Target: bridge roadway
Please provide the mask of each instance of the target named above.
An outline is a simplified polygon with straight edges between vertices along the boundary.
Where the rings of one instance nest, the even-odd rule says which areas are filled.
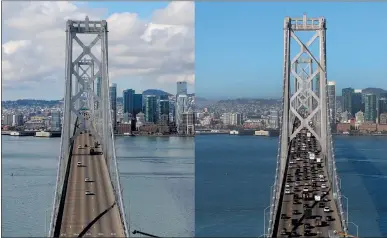
[[[77,137],[74,143],[71,165],[63,216],[60,233],[61,237],[75,237],[79,235],[85,227],[89,224],[99,215],[114,204],[115,199],[107,166],[104,155],[89,155],[90,146],[94,146],[95,138],[87,133],[83,133]],[[118,209],[117,204],[95,222],[87,231],[84,236],[95,237],[124,237],[124,231]],[[87,190],[95,194],[93,195],[86,195],[85,193]],[[86,177],[90,179],[90,183],[85,181]],[[80,167],[76,164],[79,162],[83,163]],[[100,148],[94,150],[101,152]],[[86,143],[89,147],[84,147]]]
[[[280,218],[278,222],[278,228],[274,236],[279,237],[297,237],[301,236],[328,237],[328,231],[342,231],[340,221],[330,188],[331,183],[327,180],[328,176],[324,160],[321,156],[321,152],[317,141],[312,134],[308,140],[307,134],[307,130],[303,129],[291,142],[289,157],[287,167],[286,182],[280,212]],[[321,195],[321,201],[315,201],[314,195]],[[315,158],[311,160],[308,152],[315,154]],[[322,163],[317,163],[317,158],[321,159]],[[329,208],[329,212],[324,211],[324,208]],[[309,206],[311,214],[306,211]],[[333,219],[326,220],[328,215]],[[309,234],[304,232],[309,230]],[[322,224],[319,224],[321,220]]]

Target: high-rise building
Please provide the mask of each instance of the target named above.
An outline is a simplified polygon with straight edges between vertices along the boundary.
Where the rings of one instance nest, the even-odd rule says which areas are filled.
[[[377,112],[378,122],[380,122],[380,115],[383,113],[387,113],[387,96],[385,99],[384,97],[379,99],[378,108]]]
[[[169,105],[169,100],[167,99],[160,99],[160,104],[159,102],[160,107],[159,111],[160,115],[160,119],[164,114],[164,117],[168,120],[166,120],[169,124],[169,114],[170,110]]]
[[[374,94],[366,94],[364,100],[365,98],[365,114],[364,112],[365,121],[371,122],[375,122],[376,120],[377,115],[376,110],[376,95]]]
[[[113,83],[112,83],[109,88],[109,97],[110,95],[109,101],[110,99],[111,117],[114,131],[116,130],[117,116],[117,84]]]
[[[134,118],[134,100],[135,90],[131,89],[128,89],[123,91],[123,109],[124,113],[130,113]]]
[[[2,117],[4,117],[3,121],[3,125],[12,126],[13,122],[13,115],[11,114],[7,114]]]
[[[145,97],[145,121],[149,123],[157,123],[158,119],[157,110],[157,97],[153,95],[149,95]]]
[[[276,110],[270,110],[269,118],[268,123],[270,128],[276,129],[279,128],[279,112]]]
[[[97,92],[97,96],[100,97],[101,97],[101,85],[102,83],[101,76],[98,76],[96,80],[97,82],[96,88]]]
[[[241,125],[242,123],[242,114],[240,113],[232,113],[231,116],[230,124],[233,125]]]
[[[336,83],[333,81],[328,81],[327,89],[328,91],[328,107],[329,117],[331,124],[337,123],[336,122]]]
[[[177,96],[183,94],[185,94],[186,96],[187,92],[187,82],[185,82],[179,81],[181,82],[177,82]]]
[[[358,112],[362,110],[362,94],[361,90],[354,90],[354,93],[352,93],[351,100],[351,114],[354,115]]]
[[[13,114],[12,121],[12,125],[15,126],[19,126],[23,125],[23,115],[21,114],[15,114],[14,116]]]
[[[354,93],[354,89],[352,88],[345,88],[343,89],[342,90],[342,112],[344,112],[346,111],[350,113],[352,112],[352,94]]]
[[[141,112],[142,112],[143,106],[143,95],[141,94],[134,94],[134,105],[133,112],[134,110],[134,115],[136,115]]]
[[[176,126],[179,134],[180,133],[184,130],[182,123],[183,123],[183,119],[182,117],[183,113],[188,111],[188,99],[187,95],[181,94],[177,96],[175,111],[176,113]]]
[[[51,130],[54,131],[61,131],[61,115],[60,111],[52,111],[51,114]]]

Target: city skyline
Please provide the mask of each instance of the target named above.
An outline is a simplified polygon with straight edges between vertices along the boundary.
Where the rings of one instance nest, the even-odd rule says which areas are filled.
[[[227,95],[234,98],[241,97],[255,97],[276,98],[282,96],[283,42],[283,26],[285,17],[301,17],[305,13],[310,17],[324,17],[327,21],[327,57],[328,81],[335,81],[339,92],[348,85],[357,88],[375,87],[387,88],[387,74],[386,61],[383,56],[387,51],[387,47],[383,42],[387,41],[387,33],[380,29],[387,29],[387,16],[383,9],[386,9],[387,3],[322,3],[248,2],[235,3],[200,2],[195,4],[196,10],[196,19],[195,23],[196,37],[196,65],[195,72],[199,80],[195,83],[197,96],[207,98],[217,98]],[[358,57],[353,57],[355,48]]]
[[[131,87],[141,91],[150,88],[160,88],[166,91],[172,91],[175,87],[175,82],[184,80],[189,83],[190,91],[193,91],[194,75],[194,4],[190,2],[149,2],[143,3],[115,2],[3,2],[3,33],[2,38],[3,46],[2,71],[3,100],[13,100],[19,98],[33,98],[37,99],[54,98],[60,95],[64,95],[65,37],[65,23],[68,18],[83,20],[87,14],[91,20],[107,19],[109,31],[109,69],[110,83],[117,83],[119,92]]]

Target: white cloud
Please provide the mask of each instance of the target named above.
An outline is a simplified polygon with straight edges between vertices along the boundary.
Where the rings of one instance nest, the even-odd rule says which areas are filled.
[[[149,21],[140,18],[136,12],[129,12],[114,13],[107,17],[109,36],[109,73],[111,82],[118,82],[119,89],[134,87],[139,90],[158,87],[173,93],[175,89],[175,82],[179,80],[185,80],[193,85],[194,81],[194,2],[170,2],[166,8],[155,10]],[[65,23],[67,19],[78,20],[83,20],[87,14],[91,20],[102,20],[103,10],[90,8],[87,4],[80,4],[69,2],[8,2],[3,2],[3,16],[2,75],[4,97],[22,98],[43,97],[59,98],[58,95],[63,95],[65,55]],[[74,40],[74,52],[73,59],[77,58],[80,49]],[[93,50],[94,55],[99,53],[98,43]],[[86,45],[92,41],[82,39]],[[30,88],[27,92],[26,88]]]

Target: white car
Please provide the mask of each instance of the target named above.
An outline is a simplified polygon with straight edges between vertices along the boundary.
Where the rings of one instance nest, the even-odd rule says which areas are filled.
[[[325,182],[324,178],[319,178],[320,183],[321,182]]]
[[[306,187],[304,187],[303,190],[304,192],[308,192],[310,190]]]
[[[288,183],[284,186],[287,188],[291,187],[290,186]]]
[[[285,189],[285,194],[290,194],[290,189]]]
[[[292,160],[288,163],[292,164],[296,163]]]
[[[321,184],[321,188],[323,188],[323,189],[328,187],[325,185],[327,184]]]
[[[80,167],[82,166],[82,163],[81,162],[77,162],[77,166]]]
[[[94,193],[88,190],[86,190],[85,193],[85,195],[94,195]]]
[[[83,147],[80,145],[78,145],[78,149],[81,149]]]
[[[324,175],[320,174],[319,177],[321,179],[325,178],[324,177]]]
[[[328,207],[324,207],[324,212],[330,212],[330,208]]]
[[[91,182],[90,178],[85,178],[85,180],[83,181],[87,182]]]
[[[296,181],[295,184],[295,186],[300,186],[300,182]]]

